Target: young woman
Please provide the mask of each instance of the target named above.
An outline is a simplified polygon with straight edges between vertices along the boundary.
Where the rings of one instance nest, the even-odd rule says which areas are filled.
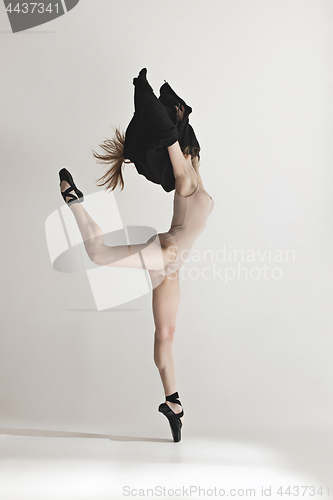
[[[138,79],[133,79],[141,92],[144,88],[144,98],[140,101],[138,94],[135,100],[137,114],[139,104],[146,126],[139,126],[139,134],[145,133],[140,144],[134,142],[138,134],[126,143],[126,138],[117,130],[114,140],[106,140],[102,147],[107,151],[108,155],[93,155],[102,161],[111,165],[108,171],[100,180],[107,188],[114,189],[117,185],[124,186],[121,170],[124,158],[137,159],[136,167],[149,164],[149,159],[167,154],[173,175],[166,174],[167,164],[163,168],[161,185],[168,177],[168,183],[163,186],[168,191],[173,177],[175,190],[173,218],[168,232],[159,234],[145,243],[133,245],[109,246],[105,245],[102,231],[98,225],[89,215],[81,204],[84,198],[83,194],[76,186],[70,173],[65,168],[59,172],[61,193],[76,219],[89,258],[98,265],[118,267],[145,268],[149,271],[153,285],[153,295],[152,306],[155,325],[154,360],[159,371],[166,397],[166,401],[159,406],[158,410],[168,418],[174,441],[180,442],[182,423],[184,413],[177,390],[172,346],[176,323],[176,317],[179,301],[179,270],[186,259],[195,241],[204,228],[214,205],[212,198],[204,189],[199,172],[198,149],[196,145],[189,151],[193,154],[186,154],[189,150],[188,146],[179,146],[177,125],[186,119],[186,105],[179,102],[175,107],[176,123],[172,121],[165,108],[154,94],[146,79],[146,70],[141,70]],[[185,141],[196,143],[185,133]],[[164,278],[158,286],[154,286],[161,278],[161,274]],[[146,154],[146,164],[142,162]],[[125,154],[130,150],[132,154]]]

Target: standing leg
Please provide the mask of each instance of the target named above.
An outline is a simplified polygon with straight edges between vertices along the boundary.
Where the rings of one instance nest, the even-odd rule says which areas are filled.
[[[179,279],[179,271],[165,277],[162,283],[153,290],[153,313],[155,325],[154,354],[154,360],[160,374],[165,394],[165,396],[171,395],[177,391],[175,369],[173,354],[173,344],[176,322],[176,316],[178,308],[180,296]],[[167,402],[168,406],[176,413],[181,413],[182,407],[175,403]],[[153,281],[153,271],[150,273]]]

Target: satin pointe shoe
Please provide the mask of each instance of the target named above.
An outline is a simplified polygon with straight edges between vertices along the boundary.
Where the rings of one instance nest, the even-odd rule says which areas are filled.
[[[77,188],[75,184],[72,176],[69,171],[65,168],[64,168],[59,171],[60,185],[61,186],[61,181],[65,181],[71,186],[68,188],[63,192],[61,192],[61,194],[64,200],[67,204],[69,206],[74,203],[80,203],[85,200],[84,199],[84,194]],[[74,190],[77,196],[76,196],[70,192]],[[67,201],[66,202],[66,198],[71,198]]]
[[[166,402],[159,405],[158,411],[164,414],[169,421],[170,426],[174,442],[179,442],[181,439],[181,431],[182,425],[181,418],[184,414],[183,410],[179,413],[175,413],[169,406]],[[177,404],[182,406],[180,401],[178,392],[176,392],[171,395],[166,396],[166,401]]]

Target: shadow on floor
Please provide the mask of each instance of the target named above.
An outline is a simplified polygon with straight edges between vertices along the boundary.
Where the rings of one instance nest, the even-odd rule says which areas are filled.
[[[150,447],[135,447],[131,449],[130,460],[136,462],[204,464],[224,466],[255,467],[277,467],[285,470],[314,478],[322,485],[323,489],[332,486],[333,472],[333,429],[310,429],[268,432],[263,430],[247,431],[243,430],[231,431],[213,432],[209,435],[201,436],[196,435],[188,436],[182,443],[186,446]],[[109,440],[115,442],[173,443],[172,439],[167,439],[132,436],[120,436],[105,434],[32,429],[0,428],[0,435],[49,438],[81,438]],[[267,450],[268,454],[266,462],[262,463],[262,456],[248,455],[246,448],[244,457],[242,453],[244,445],[248,445],[251,449]],[[118,461],[128,462],[128,447],[118,447],[116,451]],[[36,454],[41,453],[41,449],[37,448]],[[157,452],[163,448],[163,453]],[[269,458],[271,451],[273,459]],[[238,445],[242,446],[237,452]],[[58,450],[55,451],[57,457]]]
[[[172,439],[150,438],[146,437],[118,436],[111,435],[105,434],[85,433],[73,432],[31,429],[0,428],[0,435],[13,435],[18,436],[41,437],[68,438],[84,438],[103,439],[107,439],[112,441],[135,442],[148,442],[165,443],[172,442]]]
[[[107,309],[99,311],[96,309],[66,309],[66,311],[85,312],[92,312],[100,314],[100,313],[104,313],[123,312],[133,312],[142,311],[142,309],[131,309],[109,308],[111,309]]]

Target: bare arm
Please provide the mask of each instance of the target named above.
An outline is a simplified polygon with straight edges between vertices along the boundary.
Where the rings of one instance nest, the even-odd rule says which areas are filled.
[[[201,186],[202,188],[203,186],[203,185],[199,170],[199,162],[198,157],[194,157],[192,160],[192,164],[197,176],[198,182]]]

